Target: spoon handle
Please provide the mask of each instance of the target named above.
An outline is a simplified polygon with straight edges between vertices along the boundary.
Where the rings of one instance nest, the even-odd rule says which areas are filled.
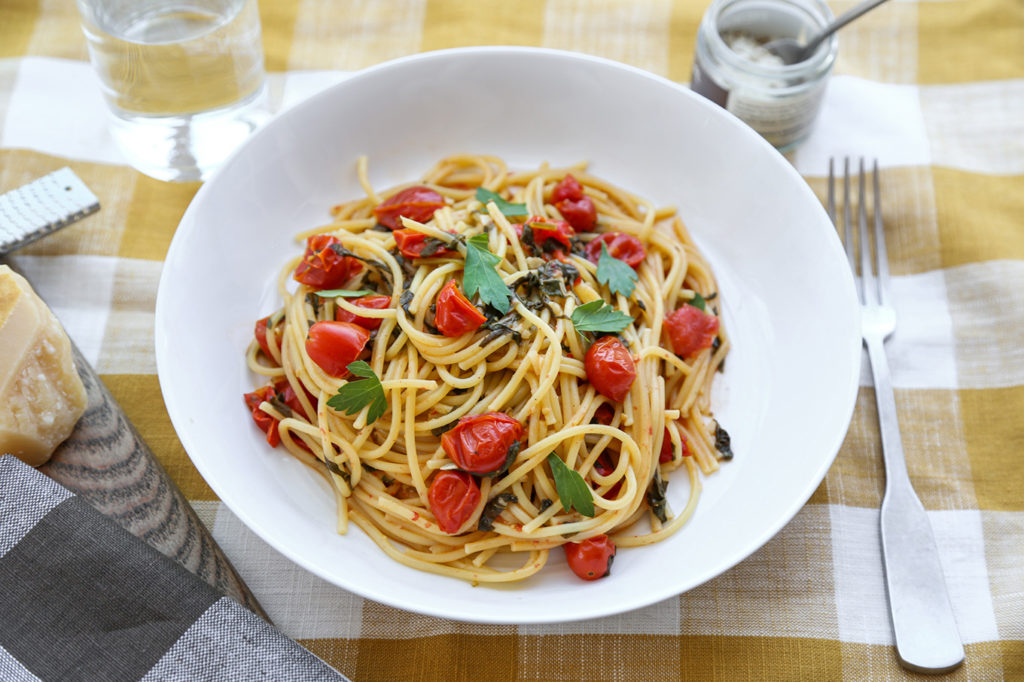
[[[887,1],[888,0],[866,0],[840,16],[820,33],[810,42],[804,48],[804,54],[812,54],[823,41],[836,31],[871,10]]]

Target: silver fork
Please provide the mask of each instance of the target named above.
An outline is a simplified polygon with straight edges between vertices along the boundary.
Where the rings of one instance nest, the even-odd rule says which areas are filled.
[[[896,317],[890,298],[889,270],[881,212],[879,178],[877,160],[873,168],[873,250],[869,233],[866,201],[864,160],[860,160],[858,177],[857,218],[859,238],[854,240],[850,192],[849,157],[844,160],[843,209],[843,239],[848,259],[856,280],[861,304],[863,342],[867,349],[875,391],[886,478],[885,490],[880,513],[882,553],[892,622],[898,657],[903,666],[916,672],[939,673],[956,669],[964,659],[964,652],[950,603],[936,543],[925,509],[914,490],[907,471],[898,424],[896,406],[884,342],[895,331]],[[827,205],[830,218],[837,227],[834,168],[830,159]],[[857,263],[857,243],[859,243],[859,277]]]

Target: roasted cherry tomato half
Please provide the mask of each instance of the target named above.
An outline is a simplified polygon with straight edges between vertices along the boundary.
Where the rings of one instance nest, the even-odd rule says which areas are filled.
[[[328,375],[341,378],[348,374],[347,365],[357,359],[369,339],[370,333],[367,329],[354,323],[334,321],[320,321],[313,324],[308,331],[305,346],[308,356]]]
[[[244,400],[251,413],[253,419],[256,424],[266,435],[266,440],[271,447],[276,447],[280,441],[278,429],[278,421],[270,415],[259,409],[259,405],[263,402],[271,399],[275,394],[273,386],[268,385],[249,393],[244,394]]]
[[[270,384],[243,395],[246,406],[251,410],[257,409],[260,404],[274,396],[274,390]]]
[[[586,353],[584,362],[588,380],[600,394],[620,403],[626,396],[636,376],[635,364],[628,350],[616,336],[604,336],[593,343]]]
[[[593,240],[586,245],[585,250],[587,259],[594,263],[598,263],[602,252],[601,245],[606,244],[610,256],[623,261],[632,267],[637,268],[643,261],[646,255],[644,247],[640,240],[634,236],[619,232],[608,232]]]
[[[474,331],[486,321],[486,317],[472,304],[458,288],[454,280],[450,280],[439,293],[436,300],[435,326],[444,335],[450,337],[457,337]]]
[[[399,229],[393,231],[397,246],[401,254],[406,258],[437,258],[450,256],[457,253],[444,246],[437,246],[435,242],[428,242],[429,236],[412,229]],[[424,250],[433,243],[435,248],[424,254]]]
[[[670,435],[669,430],[666,426],[664,433],[663,442],[659,456],[659,463],[666,463],[673,461],[673,447]],[[681,436],[682,456],[685,457],[691,455],[685,438]]]
[[[259,408],[261,403],[275,398],[289,408],[296,416],[308,418],[305,411],[294,390],[286,379],[282,379],[272,385],[268,385],[249,393],[244,394],[245,403],[250,410],[257,426],[267,434],[267,441],[273,448],[281,441],[278,428],[279,421]],[[309,449],[301,440],[296,440],[296,444],[304,449]],[[307,390],[307,396],[310,401],[315,404],[315,399]]]
[[[564,546],[569,566],[576,575],[584,580],[595,580],[609,575],[616,551],[614,542],[606,534],[601,534],[577,543],[567,542]]]
[[[519,421],[501,412],[490,412],[461,418],[455,427],[442,435],[442,447],[455,464],[462,470],[479,474],[489,474],[501,471],[509,464],[511,448],[523,436],[524,428]]]
[[[297,416],[309,418],[290,383],[285,378],[274,383],[274,389],[278,399],[285,403]],[[311,405],[315,407],[318,399],[303,387],[306,396]]]
[[[665,426],[663,437],[663,441],[659,455],[659,463],[665,463],[673,461],[673,446],[671,440],[669,429]]]
[[[607,477],[615,471],[615,467],[611,460],[610,455],[606,452],[602,452],[594,464],[594,469],[599,475]],[[617,493],[621,488],[622,480],[618,480],[606,493],[606,497],[613,499],[617,497]]]
[[[269,316],[256,321],[254,332],[254,336],[260,348],[267,359],[273,362],[275,358],[271,353],[267,335],[269,320]]]
[[[340,241],[331,235],[319,234],[308,237],[306,250],[294,273],[294,279],[301,283],[317,289],[329,289],[339,287],[353,276],[361,272],[363,266],[357,258],[340,255],[334,247],[341,247]]]
[[[584,232],[592,230],[596,224],[597,212],[592,199],[583,193],[582,187],[570,173],[554,189],[552,195],[552,202],[566,221],[577,231]]]
[[[443,470],[436,474],[428,490],[428,504],[441,530],[449,534],[457,533],[473,515],[481,497],[479,486],[473,476],[463,471]]]
[[[420,222],[426,222],[432,218],[436,210],[445,206],[444,198],[437,192],[425,186],[415,186],[404,189],[393,195],[374,208],[373,212],[378,222],[392,230],[396,230],[402,227],[400,218],[405,217]]]
[[[277,398],[282,402],[294,413],[300,417],[306,417],[305,411],[294,390],[286,379],[274,384],[274,388]]]
[[[335,321],[348,322],[356,324],[368,330],[374,330],[379,328],[383,320],[379,318],[361,317],[339,307],[335,308]],[[389,296],[379,295],[367,295],[350,300],[357,307],[368,309],[382,310],[390,307],[391,299]]]
[[[538,252],[543,253],[549,253],[559,251],[563,252],[571,249],[572,243],[571,239],[575,234],[574,228],[564,221],[553,220],[538,216],[531,216],[524,224],[531,229],[533,242]]]
[[[665,324],[674,352],[681,357],[687,357],[703,349],[711,346],[719,330],[719,319],[715,316],[707,313],[692,305],[686,305],[666,316]]]
[[[301,416],[305,416],[305,412],[294,391],[287,380],[281,380],[272,385],[268,385],[249,393],[244,394],[244,400],[257,426],[267,434],[267,441],[272,447],[276,447],[280,440],[277,426],[278,420],[260,409],[260,404],[275,398],[286,405],[289,409]]]
[[[602,403],[595,412],[592,422],[604,425],[609,425],[614,420],[615,410],[609,403]],[[613,472],[615,468],[608,453],[604,451],[595,462],[594,467],[595,471],[602,476],[607,476]],[[621,480],[606,492],[606,497],[615,498],[621,487]]]
[[[615,468],[607,452],[602,452],[594,464],[595,471],[600,475],[605,477],[613,473]]]
[[[602,403],[595,411],[592,423],[598,423],[604,425],[609,425],[614,418],[615,410],[609,403]]]

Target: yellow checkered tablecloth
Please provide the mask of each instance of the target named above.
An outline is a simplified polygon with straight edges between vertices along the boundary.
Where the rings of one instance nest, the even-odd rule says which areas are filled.
[[[471,626],[395,610],[332,587],[289,562],[249,532],[203,482],[178,442],[160,398],[153,351],[153,316],[158,277],[172,234],[199,184],[165,184],[125,166],[110,139],[74,3],[51,0],[0,0],[0,193],[68,164],[101,199],[102,211],[19,252],[16,263],[26,271],[221,544],[279,628],[355,680],[887,679],[904,677],[892,648],[878,538],[878,510],[884,480],[872,389],[863,381],[851,428],[835,464],[804,510],[767,545],[729,572],[679,597],[619,616],[558,626]],[[877,156],[884,170],[886,223],[900,326],[889,347],[909,471],[934,526],[968,662],[949,678],[1024,679],[1024,213],[1024,3],[1020,0],[898,0],[846,28],[818,129],[790,159],[821,196],[829,156]],[[264,0],[260,9],[274,106],[281,108],[366,66],[411,53],[461,45],[498,44],[539,45],[597,54],[688,83],[696,33],[707,0],[377,0]],[[837,14],[854,3],[830,2]]]

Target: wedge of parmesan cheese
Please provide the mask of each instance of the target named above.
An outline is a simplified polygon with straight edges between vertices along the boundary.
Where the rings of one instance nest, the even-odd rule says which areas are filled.
[[[0,267],[0,454],[13,454],[32,466],[39,466],[48,460],[58,445],[68,437],[86,408],[87,398],[83,384],[74,367],[70,341],[58,320],[25,279],[5,265]]]

